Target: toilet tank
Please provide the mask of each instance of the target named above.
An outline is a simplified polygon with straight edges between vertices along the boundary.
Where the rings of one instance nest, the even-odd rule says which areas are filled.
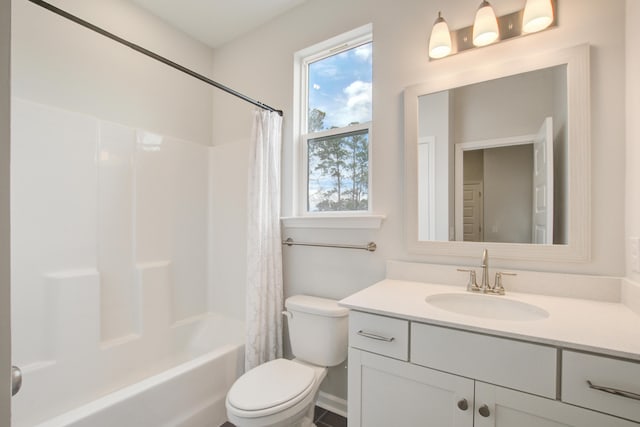
[[[288,331],[293,355],[297,358],[319,366],[334,366],[343,362],[347,358],[348,336],[348,309],[338,305],[337,301],[329,299],[304,295],[297,295],[286,299],[285,304],[288,314]]]

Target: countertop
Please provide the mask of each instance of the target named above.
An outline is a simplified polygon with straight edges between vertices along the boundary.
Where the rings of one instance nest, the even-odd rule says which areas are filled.
[[[468,293],[463,286],[442,285],[401,280],[385,279],[340,301],[340,305],[356,310],[436,325],[539,343],[552,346],[591,352],[638,361],[640,361],[640,317],[623,303],[606,302],[582,299],[509,292],[505,296],[487,295],[486,298],[505,298],[532,304],[547,311],[550,316],[542,319],[522,321],[500,320],[464,315],[444,310],[429,304],[424,300],[429,296],[444,293]]]

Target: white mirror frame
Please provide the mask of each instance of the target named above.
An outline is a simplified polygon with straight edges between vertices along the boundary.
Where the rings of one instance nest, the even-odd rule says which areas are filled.
[[[485,247],[490,250],[492,258],[560,262],[587,262],[590,258],[591,200],[590,152],[590,71],[589,44],[526,56],[501,63],[466,70],[462,73],[428,81],[405,89],[404,93],[405,135],[405,192],[404,197],[406,242],[409,253],[464,257],[477,257]],[[560,65],[567,65],[568,177],[568,245],[552,245],[480,242],[440,241],[422,241],[418,239],[418,184],[417,180],[418,114],[418,97],[467,85]]]

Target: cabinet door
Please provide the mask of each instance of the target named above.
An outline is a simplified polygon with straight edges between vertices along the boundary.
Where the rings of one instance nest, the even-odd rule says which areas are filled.
[[[475,427],[594,427],[638,427],[638,424],[618,418],[556,401],[476,381],[475,390]],[[483,405],[487,406],[481,413],[480,409]]]
[[[348,427],[387,427],[391,426],[414,427],[473,427],[473,402],[474,384],[472,380],[407,363],[356,349],[349,348]]]

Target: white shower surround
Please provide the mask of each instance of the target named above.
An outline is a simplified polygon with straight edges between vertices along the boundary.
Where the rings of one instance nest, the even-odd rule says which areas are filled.
[[[210,147],[151,133],[14,98],[12,126],[12,293],[13,361],[23,369],[24,387],[13,401],[13,424],[17,427],[35,425],[194,358],[218,359],[217,353],[221,351],[220,373],[210,376],[196,375],[200,382],[188,385],[184,390],[207,388],[210,399],[223,397],[243,367],[227,363],[242,352],[244,322],[209,312],[208,242]],[[218,405],[218,417],[225,417],[223,406]],[[205,404],[194,398],[192,405]]]

